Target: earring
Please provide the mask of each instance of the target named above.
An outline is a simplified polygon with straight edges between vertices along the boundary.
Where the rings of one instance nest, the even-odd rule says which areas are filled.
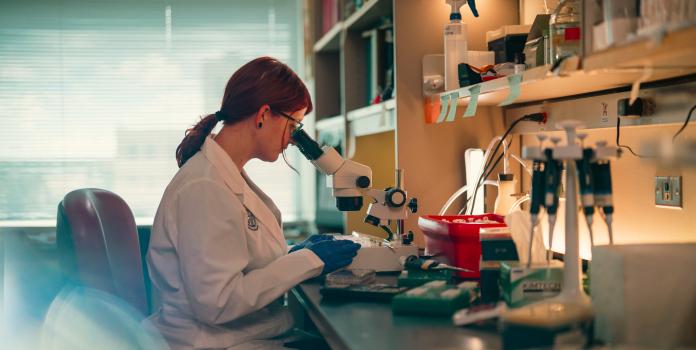
[[[262,122],[260,122],[259,121],[258,126],[259,129],[262,128]]]

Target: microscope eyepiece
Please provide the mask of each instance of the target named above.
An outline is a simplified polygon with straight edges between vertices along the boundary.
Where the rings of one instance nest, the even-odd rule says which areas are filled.
[[[302,129],[297,129],[292,133],[291,137],[295,144],[303,155],[309,160],[312,161],[318,159],[323,153],[323,152],[317,143]]]

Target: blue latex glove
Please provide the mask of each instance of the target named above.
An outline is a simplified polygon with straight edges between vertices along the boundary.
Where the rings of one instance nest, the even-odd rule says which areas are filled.
[[[315,253],[324,263],[322,274],[330,273],[351,263],[361,245],[348,240],[325,240],[310,244],[305,247]]]
[[[304,248],[308,245],[314,243],[327,240],[334,240],[334,236],[333,235],[323,234],[316,234],[309,237],[305,240],[304,241],[293,246],[289,251],[289,253],[291,253],[300,249]]]

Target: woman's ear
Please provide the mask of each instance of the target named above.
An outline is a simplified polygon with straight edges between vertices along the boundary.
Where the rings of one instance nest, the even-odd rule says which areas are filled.
[[[254,117],[255,124],[257,128],[262,128],[267,116],[270,114],[270,106],[267,104],[263,104],[257,111]]]

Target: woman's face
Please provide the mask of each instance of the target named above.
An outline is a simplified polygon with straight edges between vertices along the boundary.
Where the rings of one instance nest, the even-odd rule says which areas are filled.
[[[266,123],[268,123],[268,129],[265,131],[266,137],[263,143],[264,147],[261,158],[261,160],[272,162],[278,159],[279,155],[292,143],[291,135],[294,130],[299,127],[305,116],[306,108],[293,112],[277,111],[270,111],[267,113],[268,117],[262,128],[266,128]]]

